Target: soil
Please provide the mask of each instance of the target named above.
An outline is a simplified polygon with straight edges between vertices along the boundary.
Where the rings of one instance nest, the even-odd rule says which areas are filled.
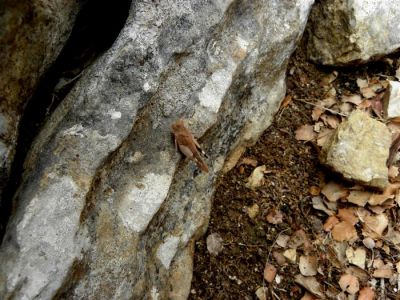
[[[247,150],[243,157],[256,159],[258,166],[265,165],[267,170],[264,186],[254,190],[247,188],[245,184],[255,166],[239,164],[221,178],[213,200],[213,206],[207,234],[196,243],[192,287],[189,299],[257,299],[255,292],[261,287],[271,287],[265,295],[267,299],[300,299],[305,293],[305,289],[295,283],[295,276],[300,273],[298,263],[278,263],[272,254],[278,250],[284,250],[276,245],[277,237],[283,233],[288,236],[297,235],[311,242],[311,246],[306,242],[297,247],[297,258],[303,253],[306,247],[312,247],[306,250],[318,256],[320,271],[315,277],[323,284],[325,290],[331,290],[333,294],[341,291],[338,282],[342,270],[330,261],[326,255],[331,249],[325,245],[317,242],[327,235],[321,228],[327,217],[323,212],[313,209],[309,189],[313,186],[319,186],[331,176],[336,176],[319,164],[318,155],[318,147],[311,142],[298,141],[295,137],[295,130],[305,124],[313,124],[311,117],[312,105],[304,103],[301,99],[314,103],[324,98],[324,91],[319,82],[334,69],[317,67],[305,59],[304,44],[293,54],[289,64],[287,78],[287,95],[292,95],[293,101],[277,113],[272,124],[264,133],[256,144]],[[395,61],[393,65],[384,60],[355,68],[335,69],[340,73],[334,83],[339,97],[344,92],[352,92],[359,91],[355,80],[363,76],[380,74],[393,75],[399,56],[398,52],[390,58]],[[213,233],[218,233],[223,239],[223,249],[216,257],[207,251],[206,238]],[[276,267],[280,282],[267,283],[264,279],[264,267],[269,263]],[[283,215],[283,222],[279,224],[268,223],[266,216],[273,211],[280,211]],[[259,213],[254,219],[250,218],[246,209],[255,204],[259,205]],[[387,284],[386,299],[398,299],[391,286]]]

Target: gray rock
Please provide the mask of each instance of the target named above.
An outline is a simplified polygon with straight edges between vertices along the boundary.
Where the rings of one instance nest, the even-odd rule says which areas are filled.
[[[0,2],[0,126],[0,195],[9,175],[11,165],[15,152],[18,125],[27,101],[32,95],[41,77],[55,60],[62,49],[72,29],[75,19],[80,7],[79,1],[56,0],[52,1],[44,0],[22,0],[17,2],[10,0]]]
[[[386,91],[383,99],[384,111],[386,117],[389,118],[395,118],[400,117],[400,82],[392,81],[388,81],[388,87]]]
[[[193,244],[205,231],[208,222],[215,182],[224,165],[234,166],[237,151],[255,142],[270,123],[285,93],[285,72],[288,60],[304,29],[313,0],[282,0],[224,1],[183,0],[179,1],[134,1],[126,24],[115,43],[81,78],[52,115],[37,138],[26,160],[23,181],[16,195],[18,206],[8,225],[5,238],[0,250],[0,298],[48,299],[55,297],[74,299],[185,299],[189,294]],[[170,130],[171,122],[184,117],[187,126],[200,141],[208,154],[209,173],[200,173],[194,164],[183,159],[175,150]],[[185,278],[177,283],[175,278]]]
[[[339,125],[332,137],[330,141],[325,144],[321,153],[321,161],[331,167],[336,171],[340,173],[346,178],[360,182],[370,186],[382,189],[388,184],[388,169],[385,162],[388,158],[391,141],[391,135],[386,125],[370,117],[367,113],[357,110],[352,112],[348,119]]]
[[[308,47],[308,56],[315,62],[328,65],[344,65],[352,63],[365,62],[371,59],[378,58],[388,54],[400,48],[400,29],[398,21],[400,17],[400,7],[397,2],[389,0],[373,0],[369,1],[361,0],[329,0],[316,3],[311,13],[308,29],[309,36]]]

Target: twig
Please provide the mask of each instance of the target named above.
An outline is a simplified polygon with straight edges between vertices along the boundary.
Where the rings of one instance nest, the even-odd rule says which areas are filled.
[[[291,228],[287,228],[278,233],[277,237],[274,241],[269,250],[269,252],[267,258],[267,263],[269,263],[270,256],[272,249],[276,243],[277,240],[281,234],[289,230]]]
[[[295,98],[292,100],[296,100],[310,105],[314,106],[323,110],[325,110],[333,114],[340,115],[344,117],[348,117],[348,115],[341,113],[331,109],[325,107],[321,105],[320,105],[310,102],[306,99]]]

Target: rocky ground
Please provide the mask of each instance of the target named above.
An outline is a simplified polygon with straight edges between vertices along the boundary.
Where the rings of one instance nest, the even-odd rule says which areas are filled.
[[[374,119],[386,124],[395,140],[397,136],[397,121],[388,122],[382,114],[382,100],[387,88],[386,80],[398,80],[399,53],[377,62],[354,68],[340,69],[321,68],[305,61],[304,45],[292,56],[287,75],[287,95],[272,125],[252,148],[248,149],[236,167],[222,177],[214,197],[210,222],[207,233],[196,245],[193,280],[190,299],[399,299],[400,277],[399,239],[398,170],[395,158],[389,173],[390,187],[383,192],[344,179],[320,163],[321,147],[353,110],[358,109],[368,112]],[[260,177],[252,177],[258,170]],[[256,187],[251,189],[252,182]]]

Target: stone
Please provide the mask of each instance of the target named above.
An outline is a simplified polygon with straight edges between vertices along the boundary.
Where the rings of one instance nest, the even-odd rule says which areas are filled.
[[[341,173],[345,178],[357,181],[369,186],[384,189],[388,182],[388,170],[386,163],[389,154],[389,150],[391,143],[391,135],[386,125],[370,117],[367,113],[357,110],[350,115],[348,119],[339,125],[329,142],[326,143],[321,152],[321,162],[327,165],[337,172]]]
[[[49,299],[55,298],[78,299],[94,299],[100,295],[105,299],[186,299],[190,286],[192,255],[188,248],[206,232],[211,206],[211,200],[220,172],[235,150],[252,145],[269,125],[285,94],[285,76],[288,61],[302,35],[313,0],[202,1],[198,0],[164,1],[144,1],[134,1],[125,25],[112,47],[87,68],[69,93],[51,115],[36,138],[26,159],[23,178],[15,197],[18,201],[15,212],[10,218],[0,252],[0,298]],[[184,159],[175,149],[170,129],[171,124],[181,117],[208,154],[209,173],[200,172],[194,164]],[[175,278],[186,278],[177,283]]]
[[[400,6],[395,4],[390,0],[374,0],[370,1],[360,0],[329,0],[316,3],[311,13],[308,29],[309,36],[307,49],[309,58],[318,63],[328,65],[344,65],[367,62],[368,60],[379,58],[392,52],[400,48],[400,29],[398,25],[398,20],[400,17]]]
[[[384,110],[385,117],[390,118],[395,118],[400,117],[400,82],[392,81],[388,81],[389,84],[385,92],[383,100]]]
[[[15,154],[15,150],[18,134],[18,126],[27,102],[32,95],[41,77],[49,68],[61,51],[71,32],[81,5],[78,1],[57,0],[51,1],[46,0],[18,1],[18,5],[13,0],[5,0],[0,5],[0,125],[0,197],[9,177],[11,165]]]

